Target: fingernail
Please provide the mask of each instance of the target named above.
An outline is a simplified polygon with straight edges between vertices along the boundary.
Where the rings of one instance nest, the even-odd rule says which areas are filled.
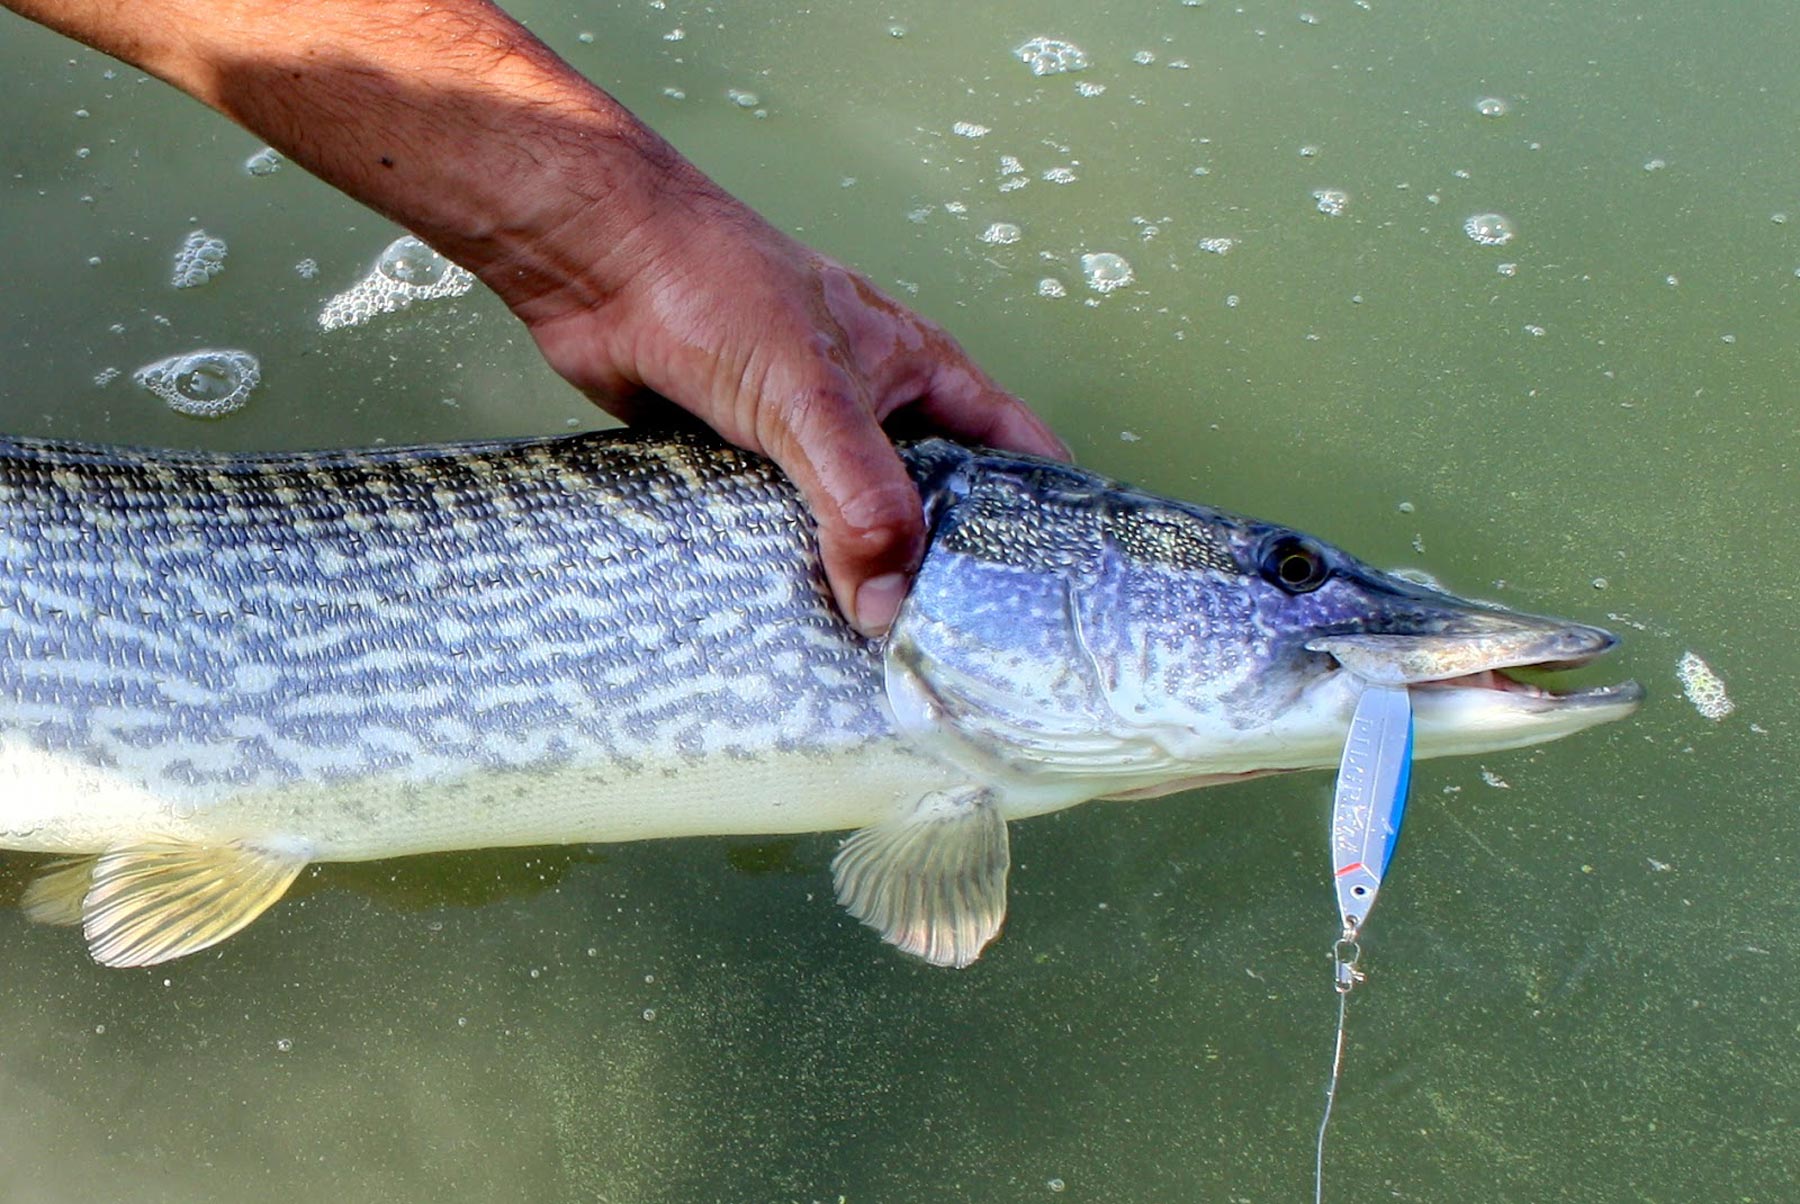
[[[870,636],[877,636],[885,633],[894,621],[908,588],[907,575],[900,573],[889,573],[866,580],[857,590],[854,607],[854,623],[863,633]]]

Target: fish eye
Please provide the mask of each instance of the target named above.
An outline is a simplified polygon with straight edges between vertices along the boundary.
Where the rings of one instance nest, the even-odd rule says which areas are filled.
[[[1301,594],[1317,590],[1330,577],[1330,568],[1320,549],[1302,537],[1290,534],[1276,538],[1268,545],[1261,559],[1260,570],[1263,577],[1289,594]]]

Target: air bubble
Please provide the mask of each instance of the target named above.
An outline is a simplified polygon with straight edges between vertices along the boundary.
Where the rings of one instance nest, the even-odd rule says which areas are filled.
[[[175,257],[172,283],[175,288],[197,287],[205,284],[222,272],[228,249],[224,240],[207,234],[204,230],[196,229],[189,233]]]
[[[1067,184],[1076,182],[1079,178],[1072,168],[1064,166],[1048,169],[1041,174],[1041,178],[1046,181],[1057,184]]]
[[[279,171],[284,161],[281,155],[272,148],[263,147],[244,160],[243,168],[247,174],[257,177],[269,176]]]
[[[298,261],[294,266],[295,273],[303,279],[309,280],[317,278],[319,272],[319,266],[316,260],[309,258]]]
[[[1665,159],[1658,157],[1647,160],[1643,165],[1644,172],[1654,172],[1666,169],[1667,163]]]
[[[1349,196],[1345,191],[1337,189],[1321,189],[1311,192],[1318,212],[1327,216],[1334,217],[1342,216],[1346,210],[1349,202]]]
[[[1153,51],[1145,50],[1136,51],[1132,56],[1132,61],[1136,64],[1142,66],[1153,65],[1156,61],[1156,56]]]
[[[1208,237],[1198,240],[1197,244],[1200,250],[1217,255],[1226,255],[1236,246],[1236,240],[1228,237]]]
[[[289,1038],[284,1037],[278,1039],[275,1044],[278,1051],[283,1053],[290,1052],[293,1047],[293,1041]]]
[[[1047,277],[1040,280],[1037,286],[1037,295],[1051,299],[1066,297],[1067,290],[1063,282],[1053,277]]]
[[[1504,99],[1490,96],[1478,99],[1474,105],[1475,111],[1481,116],[1495,118],[1507,115],[1509,111],[1509,105]]]
[[[1506,262],[1496,265],[1497,273],[1505,277],[1512,277],[1516,276],[1518,269],[1518,264],[1515,262]]]
[[[1081,265],[1089,287],[1095,291],[1104,294],[1130,284],[1134,278],[1134,272],[1127,260],[1117,254],[1109,252],[1085,253],[1081,258]]]
[[[960,120],[953,123],[952,128],[952,133],[960,137],[974,139],[982,137],[990,132],[990,127],[972,122]]]
[[[242,407],[260,380],[260,366],[255,356],[243,351],[205,349],[166,358],[139,369],[132,379],[178,412],[192,417],[209,418],[221,417]]]
[[[726,91],[726,98],[739,108],[748,109],[755,109],[761,102],[757,94],[750,91],[733,88]]]
[[[1035,77],[1084,70],[1089,64],[1086,54],[1074,43],[1060,39],[1038,36],[1029,39],[1015,48],[1014,55],[1030,69]]]
[[[396,240],[383,250],[368,274],[353,287],[327,300],[317,319],[324,331],[360,325],[381,314],[399,311],[418,301],[465,295],[474,285],[474,275],[448,260],[411,234]]]
[[[92,383],[99,387],[105,387],[120,375],[120,370],[109,366],[96,373]]]
[[[1106,90],[1106,85],[1088,81],[1079,81],[1076,86],[1077,94],[1085,98],[1092,98],[1104,94]]]
[[[981,242],[993,245],[1010,245],[1018,242],[1022,236],[1022,230],[1017,224],[1009,222],[994,222],[981,235]]]
[[[1465,233],[1470,239],[1483,246],[1499,246],[1511,242],[1517,232],[1509,219],[1499,213],[1483,213],[1471,216],[1465,220],[1463,227]]]
[[[438,284],[453,265],[440,254],[415,237],[407,236],[389,245],[377,259],[376,270],[391,281],[404,285],[425,288]]]

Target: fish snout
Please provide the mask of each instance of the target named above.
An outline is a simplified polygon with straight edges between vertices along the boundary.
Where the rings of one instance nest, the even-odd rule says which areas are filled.
[[[1512,668],[1558,671],[1585,665],[1615,647],[1619,640],[1611,632],[1594,626],[1498,609],[1488,610],[1471,606],[1424,616],[1416,623],[1395,623],[1387,630],[1324,636],[1306,642],[1307,649],[1332,655],[1344,668],[1373,684],[1409,685],[1441,681]]]

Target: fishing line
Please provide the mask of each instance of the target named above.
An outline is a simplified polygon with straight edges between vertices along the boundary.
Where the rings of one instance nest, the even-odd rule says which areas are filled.
[[[1317,1135],[1315,1163],[1315,1204],[1323,1204],[1323,1176],[1325,1141],[1338,1086],[1345,1041],[1346,1010],[1349,990],[1338,990],[1339,1001],[1335,1042],[1330,1075],[1325,1094],[1325,1104]]]

